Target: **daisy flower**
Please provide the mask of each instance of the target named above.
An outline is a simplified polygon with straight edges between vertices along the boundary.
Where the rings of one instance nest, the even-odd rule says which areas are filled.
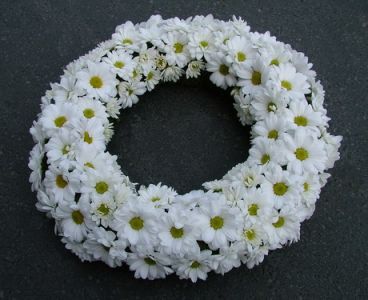
[[[263,120],[256,123],[252,128],[252,136],[256,137],[260,136],[268,139],[272,142],[280,143],[280,142],[287,131],[291,128],[291,123],[280,117],[274,114],[270,114]]]
[[[114,200],[114,198],[102,198],[98,199],[94,199],[91,204],[91,216],[92,220],[96,222],[97,225],[101,225],[105,227],[109,226],[113,218],[113,214],[116,208],[116,204]]]
[[[253,140],[253,145],[249,151],[249,155],[248,160],[249,164],[261,165],[263,166],[271,164],[275,164],[284,163],[285,159],[284,154],[279,151],[280,147],[269,139],[264,137],[258,137]]]
[[[153,69],[149,69],[144,73],[145,77],[145,82],[148,91],[152,91],[154,88],[159,82],[161,78],[161,74],[160,71],[156,70],[152,68]]]
[[[90,99],[85,97],[82,97],[78,99],[78,104],[80,111],[80,116],[84,119],[89,120],[93,119],[97,119],[104,123],[108,121],[107,119],[108,115],[107,115],[105,106],[99,101]]]
[[[203,241],[209,244],[215,249],[227,246],[228,241],[234,241],[238,239],[240,235],[240,230],[242,222],[240,211],[238,208],[228,206],[225,201],[224,197],[218,197],[214,199],[205,198],[201,203],[198,213],[193,217],[197,220],[194,223],[196,227],[201,228],[201,237]]]
[[[135,278],[139,278],[152,280],[159,278],[164,278],[173,272],[171,268],[167,267],[168,263],[164,257],[159,257],[156,255],[155,257],[138,253],[128,253],[127,263],[130,270],[135,272]]]
[[[122,105],[123,108],[130,107],[138,102],[138,96],[143,95],[146,91],[146,86],[144,82],[136,81],[133,81],[129,82],[121,82],[118,87],[118,91]]]
[[[118,48],[122,48],[126,50],[131,52],[134,51],[138,51],[140,47],[141,41],[139,32],[136,28],[132,22],[128,21],[128,22],[116,27],[115,33],[112,36],[113,41],[114,41]]]
[[[188,63],[190,59],[190,55],[188,49],[188,40],[187,36],[182,34],[178,32],[169,32],[163,36],[163,40],[166,45],[164,49],[166,53],[166,58],[167,62],[171,65],[176,65],[181,68],[182,68]]]
[[[73,75],[62,75],[61,78],[60,83],[57,83],[51,84],[51,95],[52,97],[55,101],[55,103],[59,103],[67,101],[73,101],[77,100],[78,97],[83,95],[83,91],[76,87],[76,77]]]
[[[263,93],[259,93],[253,96],[253,100],[251,104],[251,111],[255,116],[256,120],[261,120],[272,114],[279,115],[285,111],[287,104],[286,98],[282,95],[280,91],[276,89],[271,89],[266,87],[263,91]]]
[[[158,50],[154,48],[147,48],[147,44],[144,44],[142,48],[140,50],[139,55],[135,57],[135,61],[140,67],[143,71],[143,73],[147,74],[150,70],[155,69],[155,63],[156,58],[159,54]]]
[[[60,104],[51,104],[46,107],[42,112],[39,122],[42,127],[46,132],[48,136],[51,136],[62,128],[70,128],[70,124],[77,119],[78,112],[75,110],[75,106],[69,103],[62,103]]]
[[[207,63],[206,67],[207,71],[211,72],[210,79],[215,85],[224,89],[225,89],[229,86],[231,86],[235,85],[236,81],[233,70],[223,54],[216,53],[216,54],[211,55],[211,56]]]
[[[79,192],[80,186],[80,179],[78,174],[74,171],[72,172],[64,171],[52,165],[48,169],[45,174],[44,185],[47,193],[53,195],[55,198],[56,202],[60,203],[63,200],[69,201],[74,200],[75,193]]]
[[[234,173],[230,173],[224,177],[224,179],[228,178],[232,181],[235,181],[247,188],[255,188],[261,184],[264,180],[264,176],[263,176],[261,167],[256,165],[252,166],[247,165],[249,164],[244,164],[238,171]]]
[[[233,268],[237,268],[240,267],[241,263],[239,252],[241,251],[239,243],[236,243],[232,244],[228,247],[220,249],[219,254],[213,256],[213,264],[214,270],[215,272],[223,275],[228,272]]]
[[[163,81],[165,82],[169,82],[170,81],[175,82],[179,80],[179,79],[184,73],[183,69],[179,67],[175,66],[167,66],[162,72]]]
[[[77,122],[75,122],[75,126],[77,133],[79,136],[80,141],[86,145],[90,146],[90,148],[94,148],[102,151],[106,148],[105,141],[104,131],[104,127],[100,120],[94,118],[90,119],[82,119]]]
[[[262,245],[267,240],[267,236],[265,232],[263,227],[264,227],[262,223],[258,223],[247,222],[244,228],[243,233],[243,238],[242,243],[245,243],[248,252],[254,251]],[[269,221],[271,219],[269,219],[265,221]]]
[[[279,246],[287,243],[288,241],[293,242],[299,240],[300,234],[300,221],[298,216],[298,212],[293,208],[289,207],[283,207],[280,212],[276,212],[271,222],[265,226],[266,235],[267,234],[271,245],[271,249],[279,248]]]
[[[278,66],[281,64],[289,62],[291,58],[291,52],[286,49],[285,44],[280,42],[276,42],[268,45],[266,47],[262,47],[259,51],[262,58],[265,62],[266,64],[271,65]]]
[[[163,248],[165,252],[169,254],[173,253],[179,256],[183,256],[189,253],[199,253],[200,249],[197,242],[197,238],[199,238],[199,229],[194,226],[191,219],[189,210],[187,211],[173,207],[169,211],[167,214],[164,214],[161,220],[161,228],[158,236],[160,240],[160,244]]]
[[[187,258],[181,258],[176,262],[172,265],[174,270],[180,279],[186,279],[190,278],[192,282],[197,282],[197,279],[206,280],[208,275],[207,274],[211,269],[210,264],[211,266],[212,257],[211,259],[212,252],[209,250],[202,250],[199,254],[193,255]]]
[[[273,165],[270,169],[265,172],[266,181],[260,186],[271,199],[274,204],[275,208],[279,209],[286,206],[294,207],[299,204],[298,202],[300,201],[301,185],[297,182],[301,179],[296,175],[291,176],[288,171],[284,171],[281,167],[277,165]]]
[[[44,147],[39,143],[37,143],[33,148],[31,152],[30,151],[30,156],[28,166],[31,170],[32,171],[29,180],[32,185],[32,191],[36,191],[40,189],[42,181],[43,168],[42,163],[44,159],[45,152],[44,151]]]
[[[132,58],[132,56],[126,52],[121,50],[116,50],[118,51],[108,52],[106,58],[105,56],[102,60],[110,66],[112,72],[117,74],[120,77],[125,80],[129,80],[131,72],[132,72],[136,65]]]
[[[157,185],[150,184],[147,188],[143,186],[142,185],[139,191],[138,190],[139,198],[138,196],[139,201],[149,202],[153,203],[155,207],[159,207],[168,208],[168,207],[172,202],[174,198],[177,194],[173,189],[165,185],[161,185],[161,183]]]
[[[255,48],[253,48],[251,42],[243,36],[239,36],[237,35],[228,40],[227,45],[226,43],[228,50],[227,59],[229,63],[232,63],[240,65],[249,64],[253,61],[256,57],[257,52]]]
[[[117,231],[118,237],[126,237],[132,245],[144,245],[150,250],[156,242],[155,234],[157,229],[157,216],[153,204],[140,202],[130,199],[114,213],[114,221],[112,225],[112,228]]]
[[[36,207],[39,211],[44,212],[46,213],[48,217],[52,217],[52,211],[53,213],[57,205],[57,202],[56,202],[54,197],[50,196],[47,195],[44,191],[40,190],[38,190],[37,193],[37,200]]]
[[[56,209],[54,217],[58,220],[58,225],[63,236],[64,236],[71,240],[76,242],[80,242],[87,237],[88,232],[88,228],[92,228],[92,223],[89,217],[89,205],[87,201],[80,199],[77,204],[73,201],[61,201]]]
[[[289,135],[285,136],[284,140],[286,149],[285,150],[286,156],[288,160],[288,169],[298,174],[305,172],[316,174],[323,171],[325,167],[326,158],[326,154],[323,147],[323,142],[307,134],[306,134],[305,130],[298,130],[294,132],[293,136]]]
[[[193,61],[189,63],[186,72],[186,78],[198,78],[198,77],[203,69],[205,68],[205,65],[203,61]]]
[[[236,85],[242,87],[243,94],[256,94],[261,91],[263,87],[267,83],[268,75],[269,71],[267,67],[259,56],[257,56],[250,65],[243,65],[239,66],[234,64],[234,68],[236,75],[240,78]]]
[[[255,190],[248,190],[244,197],[242,202],[237,204],[244,213],[248,221],[253,224],[257,222],[261,222],[268,219],[271,216],[273,205],[272,201],[267,193],[262,192],[260,189]]]
[[[116,87],[118,84],[115,74],[111,71],[110,66],[106,63],[93,63],[88,60],[87,67],[83,69],[77,73],[77,87],[83,89],[87,92],[87,96],[92,97],[100,98],[104,99],[110,97],[114,97],[116,94]]]
[[[207,28],[203,28],[203,29],[196,31],[193,32],[189,34],[189,39],[188,46],[191,57],[197,59],[195,60],[200,60],[203,56],[207,58],[209,53],[211,53],[214,49],[213,45],[212,44],[213,37],[212,36],[212,32]]]
[[[81,259],[82,262],[86,261],[90,262],[94,260],[92,256],[88,253],[87,254],[87,250],[83,247],[83,243],[73,241],[68,238],[64,237],[60,240],[65,244],[65,248],[69,250]]]
[[[309,93],[310,91],[309,85],[307,81],[307,77],[302,74],[297,72],[294,66],[289,63],[281,64],[277,67],[275,66],[271,69],[270,74],[272,85],[274,85],[280,89],[284,95],[291,99],[296,99],[303,100],[305,96],[303,95]]]

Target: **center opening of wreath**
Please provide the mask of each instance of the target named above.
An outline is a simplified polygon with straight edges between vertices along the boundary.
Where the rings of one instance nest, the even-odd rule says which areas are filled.
[[[242,126],[233,107],[234,100],[229,91],[218,88],[209,81],[208,76],[204,75],[196,79],[182,79],[175,83],[163,83],[159,85],[152,91],[141,96],[139,102],[132,107],[121,111],[120,117],[114,127],[115,133],[108,147],[109,152],[118,156],[118,161],[124,173],[133,182],[144,185],[160,183],[173,187],[178,193],[182,194],[194,189],[201,189],[204,182],[222,178],[233,166],[247,159],[250,146],[250,126]]]

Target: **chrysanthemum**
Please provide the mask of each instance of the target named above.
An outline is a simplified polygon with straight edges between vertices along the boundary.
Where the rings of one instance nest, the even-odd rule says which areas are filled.
[[[285,134],[292,126],[289,121],[285,119],[274,114],[270,114],[263,120],[256,123],[252,128],[252,136],[256,137],[260,136],[268,139],[269,141],[274,142],[279,144]]]
[[[199,254],[193,255],[187,258],[181,258],[176,262],[172,266],[176,273],[180,279],[186,279],[190,278],[192,282],[196,282],[199,279],[205,280],[207,278],[207,274],[211,269],[210,264],[211,266],[213,258],[211,258],[212,252],[209,250],[202,250]]]
[[[168,262],[166,258],[162,256],[156,255],[154,256],[150,255],[146,255],[138,253],[129,253],[127,260],[128,265],[130,270],[135,272],[135,278],[139,278],[152,280],[159,278],[165,278],[169,274],[173,272],[171,268],[167,266]]]
[[[224,198],[219,196],[218,198],[212,199],[204,198],[200,205],[199,211],[194,217],[196,220],[194,224],[201,229],[201,236],[202,240],[209,244],[214,248],[220,248],[226,246],[229,241],[233,241],[239,238],[242,221],[240,210],[237,208],[228,206]]]
[[[294,207],[299,204],[300,200],[301,186],[300,182],[300,178],[296,174],[291,176],[288,171],[284,171],[281,167],[277,165],[273,165],[270,169],[265,172],[266,181],[261,185],[261,187],[267,195],[268,194],[277,209],[280,209],[281,207],[288,206]]]
[[[64,171],[58,168],[51,165],[46,172],[45,175],[44,183],[47,193],[52,194],[55,198],[56,202],[60,203],[63,200],[69,201],[74,200],[75,193],[79,192],[80,186],[80,179],[76,171],[72,172]]]
[[[171,204],[174,198],[177,194],[173,189],[165,185],[161,185],[161,183],[157,184],[159,185],[155,185],[151,184],[147,187],[142,186],[138,193],[139,193],[139,198],[138,196],[139,201],[150,202],[152,202],[155,207],[157,207],[168,208],[169,204]]]
[[[302,74],[297,72],[294,66],[289,63],[285,63],[278,66],[273,66],[270,72],[270,77],[272,85],[274,85],[286,96],[290,99],[296,99],[303,100],[305,96],[304,95],[309,93],[310,91],[309,85],[307,81],[307,77]]]
[[[224,177],[228,178],[232,181],[238,182],[239,184],[243,185],[247,188],[255,188],[261,184],[264,180],[264,176],[263,176],[261,167],[257,166],[258,165],[250,166],[248,164],[244,164],[237,172],[232,172]]]
[[[323,171],[325,167],[326,158],[326,154],[323,148],[323,143],[318,139],[307,134],[305,130],[300,129],[294,132],[293,136],[289,135],[285,136],[285,153],[288,160],[288,169],[300,175],[303,171],[306,172],[316,174]]]
[[[73,105],[69,103],[62,103],[60,104],[51,104],[46,107],[43,111],[39,121],[41,126],[46,132],[48,136],[50,136],[59,130],[64,127],[70,128],[70,124],[77,119],[78,113]]]
[[[189,78],[197,78],[200,74],[203,69],[204,69],[205,65],[203,61],[193,61],[189,63],[186,72],[186,77]]]
[[[289,62],[291,58],[291,52],[286,48],[284,43],[280,42],[276,42],[276,43],[269,44],[264,47],[261,48],[260,51],[261,56],[265,63],[269,65],[279,66],[281,64]]]
[[[256,57],[257,50],[256,49],[252,47],[252,43],[248,39],[243,36],[237,36],[239,35],[232,37],[226,44],[228,49],[227,60],[231,63],[237,64],[240,65],[250,64]]]
[[[272,211],[273,205],[271,198],[268,194],[259,189],[255,190],[248,190],[244,196],[243,201],[239,202],[238,205],[243,212],[247,220],[251,223],[261,222],[267,220],[270,216]]]
[[[189,35],[189,39],[188,48],[192,58],[194,58],[198,60],[202,59],[202,57],[208,58],[208,54],[212,52],[214,50],[213,43],[212,31],[211,31],[207,28],[205,28],[199,31],[195,31],[190,34]]]
[[[160,244],[163,248],[166,253],[173,254],[180,256],[183,256],[189,253],[199,253],[200,249],[198,245],[197,240],[199,237],[199,228],[196,228],[192,222],[191,215],[191,211],[186,211],[181,208],[177,209],[174,207],[169,209],[168,213],[164,214],[161,220],[161,227],[158,236],[160,240]]]
[[[170,65],[176,65],[181,68],[182,68],[189,62],[190,58],[188,47],[188,37],[185,35],[178,32],[169,32],[162,37],[166,45],[164,49],[166,53],[166,59]]]
[[[122,105],[123,108],[130,107],[138,102],[138,96],[143,95],[146,91],[146,86],[144,82],[136,81],[132,81],[130,82],[121,82],[118,87],[118,90],[120,98]]]
[[[115,74],[111,70],[109,65],[105,63],[93,63],[89,61],[87,64],[87,68],[83,69],[77,73],[77,86],[87,92],[87,96],[92,97],[100,98],[104,99],[110,97],[114,97],[116,94],[116,86],[118,85],[118,81]]]
[[[104,127],[100,120],[94,118],[92,119],[82,119],[78,121],[80,122],[75,122],[75,129],[78,134],[80,142],[90,147],[101,151],[106,148],[105,141],[104,131]]]
[[[106,112],[106,107],[99,101],[90,99],[85,97],[82,97],[78,99],[78,104],[80,115],[83,119],[89,120],[93,119],[97,119],[104,123],[108,121],[107,118],[108,116]]]
[[[163,81],[165,82],[169,82],[170,81],[175,82],[179,80],[179,79],[184,73],[183,69],[179,67],[175,66],[167,66],[162,72]]]
[[[127,22],[121,25],[116,27],[115,33],[112,36],[113,41],[115,42],[118,48],[122,48],[128,51],[137,51],[140,47],[141,42],[140,37],[140,35],[138,31],[132,22],[128,21]]]
[[[45,154],[43,146],[39,143],[37,143],[33,148],[30,154],[30,156],[28,166],[31,170],[32,171],[29,180],[32,185],[32,191],[36,191],[40,188],[42,180],[42,176],[43,170],[42,163]]]
[[[132,72],[136,65],[132,58],[132,56],[126,52],[122,50],[116,50],[118,51],[109,52],[107,53],[107,57],[104,57],[103,60],[105,62],[109,65],[112,72],[117,74],[120,77],[125,80],[129,80],[131,72]]]
[[[113,214],[116,208],[116,204],[113,197],[110,198],[94,199],[91,204],[91,219],[97,223],[97,225],[101,225],[105,227],[109,226],[113,218]]]
[[[71,201],[61,201],[56,209],[54,217],[58,220],[59,227],[62,234],[66,237],[73,241],[80,242],[87,237],[88,232],[88,228],[92,228],[92,223],[90,219],[89,208],[89,202],[79,200],[77,204],[74,200]]]
[[[224,89],[230,86],[235,86],[236,80],[233,69],[227,61],[225,55],[220,53],[212,54],[207,63],[206,67],[207,71],[211,72],[210,79],[215,85]]]
[[[159,82],[161,78],[161,74],[159,71],[152,68],[153,69],[147,69],[144,74],[145,76],[145,81],[147,88],[148,91],[152,91],[154,88]]]
[[[228,272],[232,269],[234,268],[238,268],[241,264],[240,255],[239,257],[239,252],[241,252],[241,248],[239,243],[234,243],[227,247],[220,249],[219,254],[214,255],[213,258],[213,267],[215,272],[223,275]]]
[[[127,238],[132,245],[143,245],[150,249],[153,247],[156,242],[157,223],[157,214],[153,205],[153,204],[145,202],[139,202],[134,199],[125,203],[116,211],[114,217],[115,217],[112,228],[118,232],[117,236]]]
[[[269,139],[264,137],[258,137],[253,140],[253,145],[249,151],[249,155],[248,160],[249,164],[263,165],[284,163],[285,159],[284,155],[280,150],[279,152],[280,147]]]

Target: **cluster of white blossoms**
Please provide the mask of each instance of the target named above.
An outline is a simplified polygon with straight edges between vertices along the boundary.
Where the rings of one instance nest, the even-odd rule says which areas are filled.
[[[41,112],[30,130],[36,144],[30,155],[30,163],[32,189],[37,192],[37,208],[56,221],[55,231],[62,237],[62,243],[83,261],[103,261],[111,267],[121,266],[124,261],[138,278],[156,279],[174,273],[181,278],[206,279],[210,270],[223,274],[243,263],[249,268],[261,263],[269,251],[299,240],[301,222],[312,215],[321,190],[330,175],[326,172],[339,157],[340,136],[332,136],[326,131],[329,119],[323,106],[324,92],[306,56],[266,33],[250,32],[247,22],[235,17],[227,22],[215,19],[211,15],[191,17],[185,20],[175,18],[164,20],[156,14],[146,22],[135,25],[129,21],[117,27],[112,39],[102,43],[94,50],[68,65],[59,83],[54,83],[42,99]],[[113,135],[112,120],[118,118],[120,109],[129,107],[138,102],[139,96],[153,89],[159,82],[176,81],[181,77],[195,78],[205,71],[210,72],[210,80],[218,87],[231,90],[241,124],[252,124],[252,143],[248,159],[231,170],[220,180],[204,183],[205,190],[196,190],[179,196],[173,188],[160,184],[136,187],[120,169],[115,156],[106,151],[106,145]]]

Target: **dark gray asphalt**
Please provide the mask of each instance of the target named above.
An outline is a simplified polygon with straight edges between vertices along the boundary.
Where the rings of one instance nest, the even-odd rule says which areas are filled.
[[[236,299],[255,298],[368,299],[368,230],[367,137],[368,1],[270,1],[201,1],[197,0],[105,1],[18,1],[2,0],[0,4],[0,130],[1,134],[0,153],[0,299],[152,299]],[[33,144],[28,130],[39,109],[40,98],[48,87],[49,82],[57,80],[66,64],[91,49],[99,42],[109,38],[115,26],[129,20],[140,22],[157,13],[167,17],[213,13],[217,18],[228,19],[234,14],[244,17],[254,30],[262,32],[269,30],[281,40],[306,53],[310,58],[326,90],[326,100],[331,122],[331,133],[344,135],[340,161],[332,171],[333,176],[323,191],[314,216],[302,226],[301,242],[270,254],[262,265],[250,271],[243,267],[232,271],[224,277],[212,274],[207,281],[195,285],[172,276],[165,280],[151,282],[134,279],[126,267],[112,270],[100,263],[84,264],[65,249],[53,232],[53,223],[35,210],[35,195],[31,193],[28,181],[27,155]],[[145,95],[137,106],[123,113],[110,149],[119,156],[119,163],[132,179],[141,183],[162,182],[172,185],[182,193],[198,187],[203,181],[220,177],[234,164],[244,160],[249,146],[249,129],[241,127],[237,122],[228,95],[203,81],[184,81],[179,84],[161,86],[152,93]]]

